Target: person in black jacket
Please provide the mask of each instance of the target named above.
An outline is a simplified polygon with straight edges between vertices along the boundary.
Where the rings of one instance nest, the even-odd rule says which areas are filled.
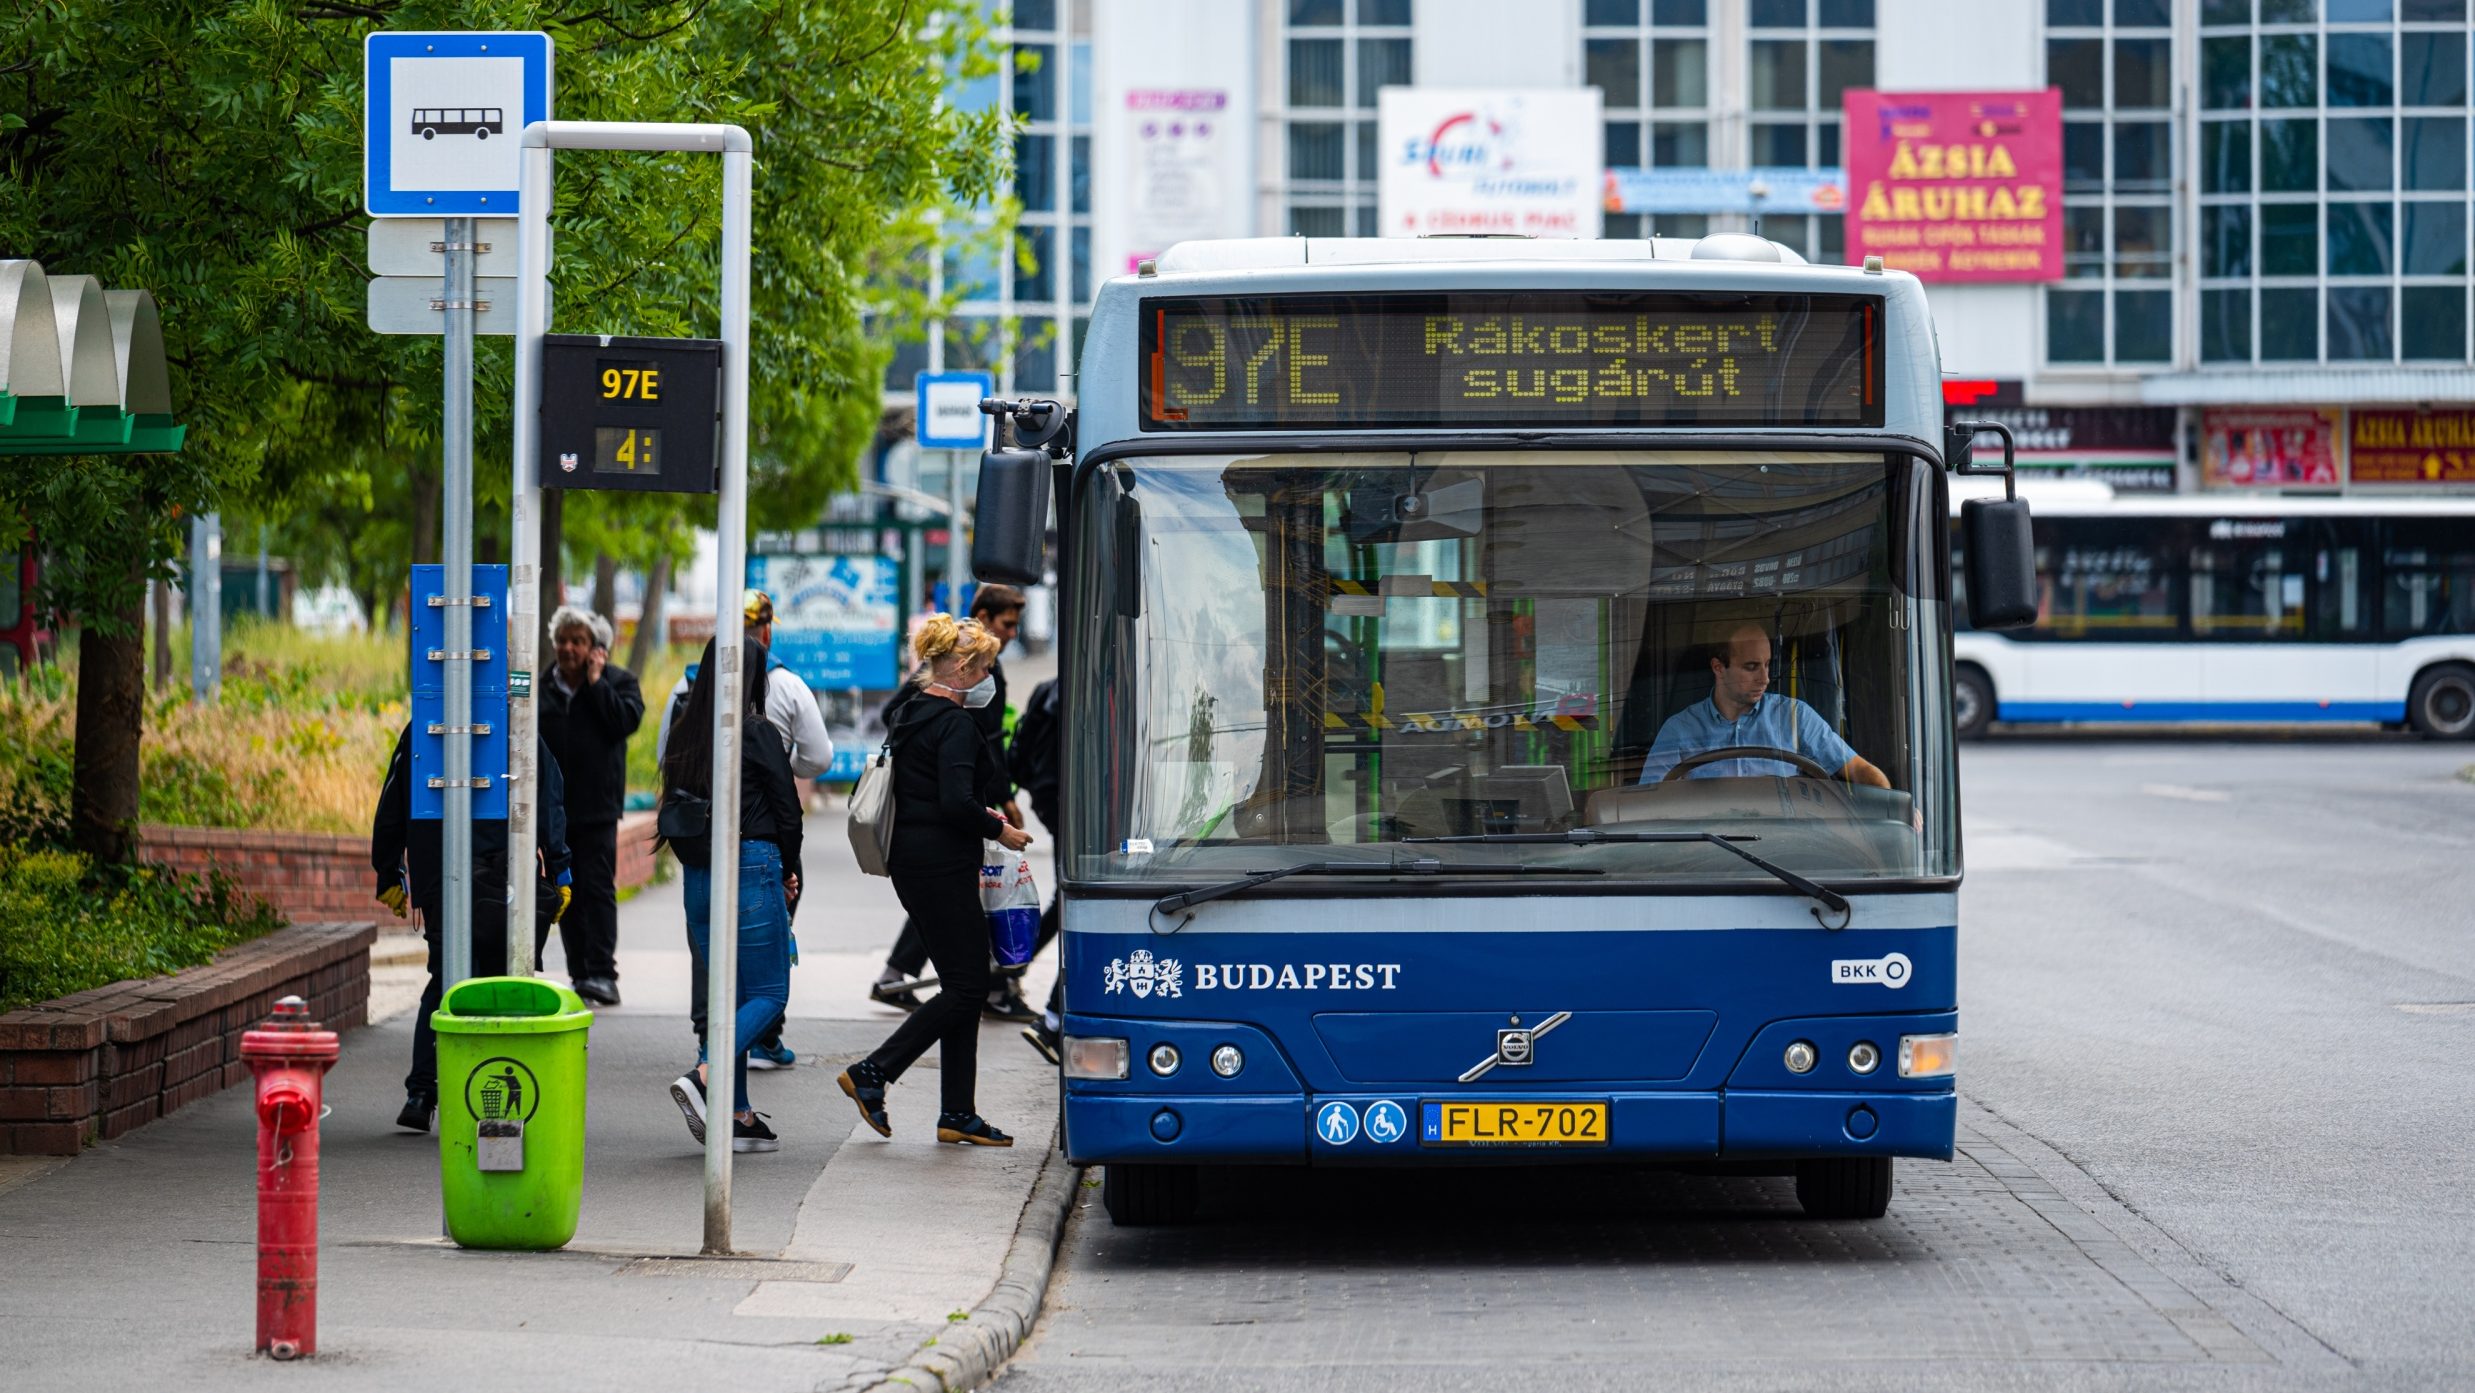
[[[377,879],[376,897],[402,919],[409,907],[419,911],[428,951],[428,978],[415,1019],[412,1065],[405,1079],[407,1097],[396,1124],[407,1131],[428,1132],[437,1097],[435,1036],[430,1020],[443,995],[443,820],[411,818],[410,724],[406,724],[394,747],[373,820],[370,857]],[[475,818],[472,824],[472,897],[470,970],[476,975],[498,975],[506,971],[508,886],[506,820]],[[539,784],[536,872],[535,960],[569,901],[570,856],[566,845],[562,769],[546,743],[537,740],[536,760]]]
[[[539,729],[564,772],[568,842],[574,858],[574,901],[559,923],[567,967],[579,996],[606,1007],[620,1004],[617,980],[616,830],[626,796],[626,744],[643,720],[645,705],[636,676],[609,661],[609,622],[584,610],[561,606],[551,620],[556,664],[540,690]]]
[[[803,811],[786,748],[766,715],[768,650],[753,639],[743,641],[737,938],[735,948],[737,983],[733,1067],[734,1152],[773,1152],[780,1143],[763,1118],[750,1109],[746,1089],[747,1049],[779,1020],[787,1005],[789,905],[801,894]],[[701,965],[710,950],[711,855],[709,802],[714,764],[715,674],[714,645],[710,640],[663,754],[662,830],[684,871],[684,903],[691,950]],[[671,1096],[700,1145],[705,1137],[704,1069],[702,1062],[670,1085]]]
[[[1008,789],[1003,765],[970,716],[994,697],[989,669],[1000,645],[996,637],[975,623],[931,616],[914,640],[929,676],[902,707],[889,740],[893,753],[893,828],[889,867],[896,894],[920,933],[940,979],[940,992],[906,1018],[879,1048],[837,1079],[873,1130],[891,1136],[885,1105],[886,1089],[934,1043],[941,1049],[938,1141],[1009,1147],[1012,1139],[976,1115],[975,1103],[977,1026],[991,983],[989,932],[977,885],[984,840],[996,840],[1013,852],[1030,845],[1031,836],[993,808]]]

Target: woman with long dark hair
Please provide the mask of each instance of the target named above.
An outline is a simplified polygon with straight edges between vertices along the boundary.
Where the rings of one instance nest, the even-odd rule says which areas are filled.
[[[924,940],[939,979],[940,992],[906,1018],[876,1051],[839,1076],[838,1083],[874,1131],[891,1136],[885,1103],[887,1088],[934,1043],[941,1050],[939,1142],[1008,1147],[1013,1139],[977,1116],[975,1104],[977,1026],[992,982],[989,933],[978,890],[983,841],[993,840],[1019,852],[1032,838],[993,809],[1008,791],[1000,760],[971,717],[995,695],[990,669],[1001,644],[978,624],[940,615],[928,619],[913,641],[924,672],[915,695],[901,706],[888,737],[893,753],[893,834],[888,864],[897,896]]]
[[[733,1151],[778,1151],[778,1138],[747,1102],[747,1047],[780,1019],[787,1004],[789,903],[800,894],[803,809],[786,751],[766,715],[767,649],[752,639],[743,642],[737,934],[737,1006],[735,1019]],[[682,864],[687,932],[701,981],[709,950],[711,882],[709,827],[716,675],[715,646],[709,641],[663,755],[662,837]],[[670,1093],[700,1145],[705,1137],[704,1059],[670,1086]]]

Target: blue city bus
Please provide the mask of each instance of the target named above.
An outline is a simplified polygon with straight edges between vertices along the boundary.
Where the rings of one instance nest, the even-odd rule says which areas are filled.
[[[984,579],[1037,572],[1039,523],[1058,488],[1065,742],[1062,834],[1063,1146],[1073,1162],[1104,1165],[1104,1206],[1117,1224],[1173,1223],[1193,1214],[1203,1166],[1682,1162],[1792,1175],[1808,1212],[1846,1218],[1884,1213],[1896,1156],[1949,1159],[1954,1145],[1959,843],[1945,481],[1968,430],[1945,436],[1934,334],[1919,283],[1878,267],[1818,268],[1758,237],[1690,241],[1256,240],[1183,244],[1099,294],[1071,418],[1053,403],[990,403],[1036,451],[985,460],[975,563]],[[2024,505],[2016,509],[2019,595],[2027,595]]]

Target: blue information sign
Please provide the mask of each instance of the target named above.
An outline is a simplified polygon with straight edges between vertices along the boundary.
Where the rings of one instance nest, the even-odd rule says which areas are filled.
[[[978,403],[995,393],[995,378],[986,372],[959,371],[919,374],[916,379],[917,444],[924,449],[985,450],[989,418],[979,412]]]
[[[771,655],[817,692],[854,688],[878,692],[898,685],[898,657],[903,637],[899,558],[876,555],[752,555],[747,562],[748,586],[766,591],[774,601],[775,623]]]
[[[520,136],[527,123],[551,118],[552,40],[537,32],[458,33],[372,32],[365,39],[365,202],[368,213],[377,217],[516,216],[519,212]]]

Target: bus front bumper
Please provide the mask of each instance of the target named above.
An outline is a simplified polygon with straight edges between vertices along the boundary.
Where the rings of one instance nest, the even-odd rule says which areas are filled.
[[[1617,1160],[1750,1160],[1872,1155],[1950,1159],[1955,1147],[1956,1093],[1726,1090],[1722,1092],[1614,1092],[1583,1089],[1499,1094],[1335,1093],[1219,1096],[1083,1091],[1069,1084],[1064,1094],[1066,1156],[1075,1164],[1440,1164],[1513,1161],[1559,1163]],[[1425,1102],[1470,1102],[1474,1097],[1606,1104],[1606,1137],[1590,1144],[1429,1144],[1421,1138]]]

